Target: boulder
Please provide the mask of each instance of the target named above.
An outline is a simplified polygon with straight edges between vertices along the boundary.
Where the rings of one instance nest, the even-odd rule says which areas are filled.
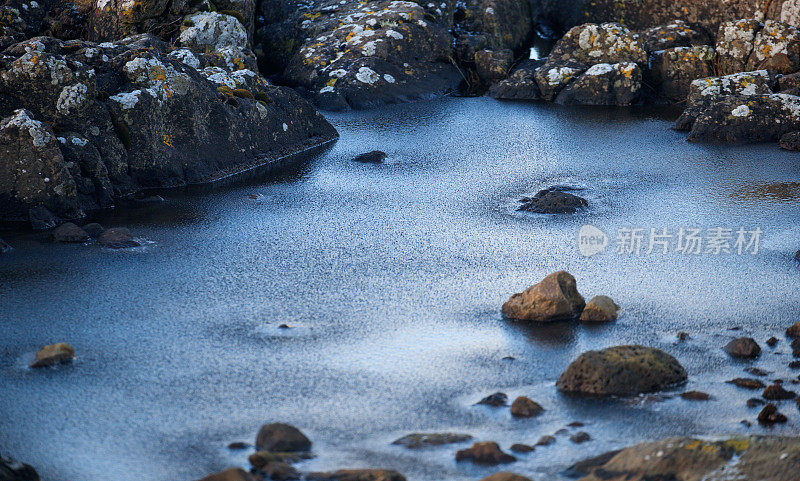
[[[765,389],[762,395],[763,398],[769,400],[794,400],[797,396],[797,392],[789,391],[783,388],[782,384],[776,382],[769,386]]]
[[[510,409],[511,416],[523,418],[535,417],[542,413],[544,410],[541,405],[524,396],[518,396],[513,402]]]
[[[332,472],[322,472],[310,473],[306,476],[306,480],[311,481],[405,481],[405,477],[397,471],[380,469],[353,469],[349,470],[340,470]]]
[[[711,399],[710,395],[704,392],[698,391],[688,391],[680,394],[681,398],[685,400],[696,401],[706,401]]]
[[[724,351],[734,358],[746,358],[751,359],[756,357],[761,353],[761,349],[757,342],[753,338],[742,337],[729,341],[723,348]]]
[[[313,455],[307,452],[283,452],[261,451],[257,451],[248,457],[248,460],[255,470],[261,470],[266,469],[267,466],[274,464],[285,464],[298,462],[304,460],[313,458]]]
[[[451,61],[451,37],[448,32],[451,22],[447,12],[433,13],[418,3],[398,0],[372,0],[365,4],[354,0],[348,0],[327,11],[309,11],[290,14],[289,18],[299,23],[304,33],[298,38],[305,38],[283,72],[283,77],[286,82],[299,88],[316,104],[325,109],[340,110],[351,108],[365,108],[413,99],[423,98],[455,88],[461,77]],[[258,31],[266,37],[272,37],[265,26]]]
[[[548,58],[548,64],[554,64],[573,61],[588,67],[593,65],[606,63],[611,64],[632,62],[646,67],[648,59],[641,37],[624,26],[617,23],[610,23],[596,24],[588,23],[570,29],[554,46]]]
[[[560,91],[555,100],[558,104],[575,105],[627,106],[637,102],[640,98],[642,86],[642,69],[634,62],[622,62],[613,64],[603,63],[595,64],[576,78]]]
[[[510,446],[510,450],[516,453],[526,454],[535,451],[535,447],[525,444],[519,443],[515,443]]]
[[[528,478],[514,473],[508,472],[498,472],[482,479],[481,481],[532,481]]]
[[[763,25],[759,21],[752,19],[740,19],[726,22],[720,25],[717,34],[716,42],[717,64],[718,71],[723,74],[732,74],[745,71],[750,57],[753,51],[756,35]]]
[[[638,33],[642,40],[644,48],[647,52],[653,52],[682,47],[704,46],[710,41],[709,36],[700,28],[695,28],[688,24],[682,20],[676,20],[667,24],[657,26],[642,30]]]
[[[506,406],[508,398],[506,394],[501,392],[496,392],[480,400],[475,404],[489,405],[487,406],[497,407]]]
[[[502,307],[502,312],[505,317],[513,319],[540,322],[547,322],[559,320],[572,319],[578,316],[585,306],[585,302],[582,296],[577,291],[575,277],[564,271],[559,271],[549,275],[536,285],[530,287],[521,293],[514,294]]]
[[[91,238],[96,239],[100,237],[104,230],[103,226],[98,223],[90,223],[83,226],[83,229]]]
[[[110,228],[102,232],[97,241],[101,246],[113,249],[118,249],[136,247],[140,246],[139,242],[135,240],[131,232],[127,228],[121,227],[114,228]]]
[[[689,47],[675,47],[654,52],[650,57],[650,68],[649,79],[659,99],[674,103],[684,102],[689,94],[692,82],[698,79],[707,78],[713,74],[713,64],[715,57],[714,49],[708,45]]]
[[[673,438],[643,443],[621,450],[601,465],[589,468],[590,472],[579,481],[623,481],[637,479],[681,480],[720,479],[747,479],[769,481],[788,481],[796,478],[796,473],[800,465],[800,458],[795,455],[784,456],[780,463],[774,460],[783,453],[795,453],[800,447],[800,438],[769,436],[753,436],[714,441],[688,438]]]
[[[403,446],[409,449],[419,449],[428,447],[459,443],[471,440],[472,436],[467,434],[451,433],[411,433],[396,440],[391,444]]]
[[[686,371],[675,358],[658,349],[634,345],[612,347],[597,351],[589,351],[582,354],[562,373],[556,384],[560,392],[599,396],[629,396],[667,389],[683,383],[687,380]]]
[[[685,112],[678,121],[678,129],[684,128],[687,124],[691,126],[689,141],[760,142],[777,141],[787,133],[800,129],[800,97],[784,94],[769,94],[750,96],[734,96],[721,98],[703,109],[692,121]]]
[[[497,443],[493,442],[480,442],[467,449],[457,451],[456,456],[456,461],[469,460],[476,464],[489,465],[494,465],[515,462],[517,458],[502,451]]]
[[[384,152],[376,150],[367,153],[361,154],[355,157],[352,161],[363,163],[381,163],[387,156]]]
[[[544,435],[537,441],[536,446],[545,446],[550,445],[556,442],[556,438],[554,436],[548,435]]]
[[[797,72],[800,68],[800,31],[793,26],[768,19],[755,37],[753,44],[753,50],[747,61],[745,69],[750,71],[762,69],[781,74],[788,74]]]
[[[311,441],[296,427],[282,423],[272,423],[261,426],[256,439],[256,446],[259,451],[288,452],[309,451],[312,445]]]
[[[512,100],[539,100],[541,97],[535,76],[537,67],[541,66],[541,62],[528,60],[522,63],[512,70],[511,74],[505,79],[493,84],[489,89],[488,94],[495,99]]]
[[[800,321],[799,321],[788,328],[787,328],[786,332],[786,336],[790,338],[800,338]]]
[[[600,295],[592,298],[586,305],[579,318],[581,322],[588,323],[600,323],[613,321],[617,319],[619,307],[610,297]]]
[[[68,41],[41,36],[6,48],[0,67],[0,91],[5,92],[0,107],[0,208],[0,221],[28,220],[40,227],[60,223],[58,219],[81,218],[86,211],[112,206],[116,199],[128,198],[146,188],[167,188],[202,183],[249,169],[329,141],[338,136],[332,126],[306,102],[288,88],[274,87],[233,53],[228,57],[216,49],[211,53],[193,52],[186,47],[174,48],[147,34],[108,43]],[[190,38],[196,48],[208,48],[225,43],[222,36],[208,44],[200,33]],[[43,211],[53,218],[40,223]]]
[[[512,51],[508,49],[500,50],[491,50],[485,49],[476,52],[475,57],[476,72],[479,78],[484,85],[491,85],[500,80],[504,79],[508,76],[514,61],[514,55]]]
[[[765,388],[765,384],[761,380],[750,378],[736,378],[725,382],[733,385],[747,389],[756,390]]]
[[[49,345],[42,347],[36,354],[35,359],[30,365],[31,368],[49,367],[58,364],[70,363],[75,358],[75,352],[73,347],[66,343],[56,343],[58,344]]]
[[[248,38],[246,29],[236,17],[216,12],[198,12],[186,17],[184,24],[188,26],[178,37],[179,44],[194,51],[206,52],[221,51],[226,48],[237,48],[241,49],[247,46]]]
[[[0,481],[39,481],[40,478],[34,468],[28,465],[18,461],[0,456]]]
[[[766,425],[770,425],[787,422],[787,417],[778,411],[777,407],[773,403],[768,403],[762,410],[759,414],[758,419],[759,423]]]
[[[588,206],[588,201],[583,198],[566,191],[566,189],[556,187],[540,190],[534,197],[526,197],[521,200],[522,204],[518,210],[536,213],[553,214],[567,214],[575,213],[577,210]]]
[[[554,100],[561,91],[570,83],[588,69],[588,67],[576,61],[568,60],[569,61],[548,62],[536,69],[534,73],[534,78],[536,82],[541,98],[548,101]]]
[[[800,357],[800,338],[795,338],[790,344],[790,346],[792,350],[792,355],[795,357]]]
[[[779,144],[780,148],[791,151],[800,151],[800,131],[792,131],[788,132],[780,137]]]
[[[53,232],[53,238],[56,242],[71,243],[79,243],[87,241],[89,238],[89,234],[73,223],[67,222],[56,228]]]
[[[265,479],[269,479],[275,481],[293,481],[301,479],[302,477],[301,473],[287,463],[283,462],[272,462],[264,466],[259,470],[259,474]]]
[[[591,436],[587,433],[583,431],[580,431],[570,436],[569,440],[576,444],[581,444],[587,442],[591,440]]]
[[[240,468],[230,468],[224,471],[204,477],[199,481],[257,481],[258,478]]]

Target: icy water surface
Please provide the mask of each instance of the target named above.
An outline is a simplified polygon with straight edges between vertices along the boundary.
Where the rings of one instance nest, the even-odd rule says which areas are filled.
[[[298,466],[303,470],[366,467],[396,468],[411,480],[476,480],[499,469],[454,462],[454,452],[465,444],[412,452],[389,443],[412,431],[457,431],[502,444],[529,443],[579,420],[593,440],[578,447],[561,434],[555,445],[539,448],[508,467],[537,481],[552,480],[573,461],[639,441],[675,435],[800,432],[798,409],[788,402],[780,406],[791,422],[773,430],[739,423],[756,415],[744,402],[755,394],[723,383],[751,364],[775,372],[769,377],[789,379],[790,349],[780,333],[798,319],[798,265],[790,257],[799,247],[800,161],[775,146],[691,145],[663,119],[631,111],[569,109],[535,104],[505,104],[486,99],[452,99],[393,107],[380,111],[329,115],[343,136],[331,150],[306,163],[299,174],[275,181],[168,198],[168,205],[129,212],[103,222],[127,225],[149,243],[143,248],[116,252],[93,246],[43,244],[28,236],[7,238],[18,249],[0,259],[0,451],[33,464],[47,481],[191,480],[232,465],[246,465],[246,454],[226,450],[231,441],[253,441],[259,425],[273,420],[296,424],[312,438],[317,457]],[[687,388],[707,391],[715,397],[708,403],[685,401],[674,395],[603,401],[568,398],[554,390],[556,377],[582,351],[626,343],[639,343],[662,348],[679,358],[691,376]],[[577,229],[589,222],[615,237],[618,228],[760,228],[764,233],[756,255],[604,254],[586,259],[577,252]],[[625,309],[616,323],[594,329],[567,322],[537,328],[504,321],[499,312],[502,301],[559,268],[573,272],[584,297],[607,294]],[[563,217],[517,213],[517,199],[551,185],[581,186],[592,207],[585,213]],[[528,420],[511,419],[508,410],[472,405],[496,390],[532,397],[547,409],[543,416]],[[24,366],[40,344],[69,341],[79,353],[74,365],[33,372]],[[782,339],[753,363],[731,362],[720,346],[737,335]],[[374,148],[390,154],[385,165],[364,165],[349,159]],[[683,329],[691,340],[679,344],[674,336]]]

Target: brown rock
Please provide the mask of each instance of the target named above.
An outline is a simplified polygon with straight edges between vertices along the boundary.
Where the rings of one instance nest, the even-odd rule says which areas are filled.
[[[548,435],[544,435],[537,441],[536,445],[539,446],[546,446],[552,444],[556,442],[556,438],[554,436]]]
[[[759,423],[768,425],[772,424],[781,423],[785,423],[787,420],[786,416],[777,411],[777,407],[773,404],[769,402],[762,410],[758,415],[758,419]]]
[[[260,472],[265,479],[270,479],[276,481],[292,481],[301,479],[301,475],[297,470],[287,463],[283,462],[272,462],[261,468]]]
[[[749,378],[736,378],[725,382],[744,388],[752,390],[762,389],[766,386],[763,382],[757,379]]]
[[[766,342],[766,343],[769,347],[773,347],[777,345],[779,341],[776,337],[770,337]]]
[[[231,468],[224,471],[204,477],[199,481],[257,481],[256,477],[240,468]]]
[[[111,228],[104,231],[98,238],[98,243],[103,246],[114,249],[120,249],[122,248],[137,247],[141,245],[133,239],[133,236],[127,228],[119,227],[117,228]]]
[[[349,469],[347,470],[340,470],[332,472],[322,472],[310,473],[305,477],[309,481],[406,481],[405,477],[397,471],[380,469]]]
[[[589,351],[584,353],[571,363],[558,380],[556,386],[562,392],[601,396],[626,396],[657,391],[677,385],[686,381],[687,377],[686,371],[675,358],[659,349],[635,346],[618,346],[596,351]]]
[[[775,383],[767,387],[764,391],[762,395],[763,398],[769,400],[789,400],[794,399],[798,396],[795,392],[784,389],[780,383]]]
[[[511,451],[518,453],[527,453],[535,451],[535,447],[525,444],[519,443],[515,443],[510,447]]]
[[[458,443],[471,440],[472,436],[467,434],[451,433],[412,433],[396,440],[391,444],[404,446],[410,449],[418,449],[433,446]]]
[[[499,472],[484,478],[480,481],[532,481],[528,478],[514,473],[508,472]]]
[[[786,336],[792,338],[796,338],[800,337],[800,321],[799,321],[793,325],[786,330]]]
[[[36,357],[34,361],[30,366],[32,368],[37,368],[44,367],[71,362],[75,356],[74,348],[66,343],[56,343],[58,344],[48,345],[43,347],[36,353]]]
[[[514,55],[512,51],[508,49],[500,50],[488,50],[484,49],[475,53],[475,63],[478,76],[485,85],[490,85],[497,81],[507,77],[514,61]]]
[[[679,333],[678,331],[677,337],[679,341],[685,341],[689,339],[691,337],[690,336],[687,332],[681,331]]]
[[[710,399],[710,395],[704,392],[698,391],[688,391],[681,394],[680,397],[686,400],[699,401],[706,401]]]
[[[574,318],[585,308],[585,302],[582,296],[577,291],[575,277],[564,271],[558,271],[547,276],[539,283],[527,289],[521,293],[514,294],[502,307],[503,315],[509,318],[529,321],[544,322]]]
[[[771,373],[769,372],[764,370],[756,367],[749,367],[744,369],[745,372],[758,376],[766,376]]]
[[[724,346],[723,350],[731,356],[735,358],[747,358],[751,359],[756,357],[761,353],[761,348],[754,339],[743,337],[732,340]]]
[[[592,298],[586,305],[580,317],[580,321],[586,323],[600,323],[613,321],[617,319],[619,307],[610,297],[600,295]]]
[[[657,93],[664,100],[675,103],[685,101],[690,91],[691,83],[695,80],[713,76],[713,61],[715,57],[713,46],[696,46],[694,47],[677,47],[652,53],[650,59],[651,67],[650,78]]]
[[[579,444],[590,441],[591,440],[591,436],[587,433],[583,431],[581,431],[570,436],[570,440],[574,443]]]
[[[515,462],[517,458],[502,451],[497,443],[493,442],[480,442],[467,449],[457,451],[456,456],[456,461],[469,460],[477,464],[494,465],[498,464]]]
[[[527,418],[536,416],[542,413],[544,409],[539,404],[524,396],[520,396],[515,399],[510,408],[511,415],[515,417],[522,417]]]
[[[290,452],[307,451],[311,449],[312,443],[302,432],[295,427],[284,423],[271,423],[261,427],[257,436],[256,442],[256,446],[259,451],[286,452]]]
[[[309,459],[314,456],[307,452],[281,452],[257,451],[249,456],[248,459],[251,465],[256,469],[263,470],[269,465],[275,463],[291,463],[298,462],[302,460]]]

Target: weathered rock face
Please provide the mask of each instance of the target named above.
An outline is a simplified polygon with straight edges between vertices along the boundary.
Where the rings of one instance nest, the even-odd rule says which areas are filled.
[[[750,338],[742,337],[730,341],[724,346],[723,350],[731,356],[737,358],[755,358],[760,354],[761,348],[754,339]]]
[[[800,97],[784,94],[770,94],[754,96],[734,96],[722,98],[702,111],[692,124],[689,141],[759,142],[777,141],[786,133],[800,129]]]
[[[37,368],[46,367],[71,362],[74,358],[75,352],[73,347],[66,343],[59,343],[42,347],[36,354],[35,360],[33,362],[30,366],[32,368]]]
[[[489,89],[488,94],[495,99],[514,100],[539,100],[541,97],[536,78],[535,79],[536,70],[543,62],[528,60],[522,63],[512,70],[511,74],[505,79],[495,83]]]
[[[514,61],[514,55],[512,51],[508,49],[500,50],[489,50],[485,49],[476,52],[474,61],[477,75],[484,85],[491,85],[497,81],[507,77]]]
[[[0,55],[0,158],[0,221],[33,219],[33,209],[44,209],[64,219],[81,218],[85,211],[111,206],[116,198],[129,195],[144,187],[172,187],[203,182],[265,162],[258,158],[283,156],[337,137],[334,129],[309,105],[289,89],[271,86],[261,75],[239,65],[211,65],[219,50],[194,53],[186,48],[172,49],[152,36],[144,35],[104,44],[39,37],[11,46]],[[46,215],[37,211],[36,218]]]
[[[586,305],[580,317],[580,321],[586,323],[600,323],[613,321],[617,319],[619,307],[610,297],[601,295],[592,298]]]
[[[500,51],[506,49],[517,51],[522,47],[529,38],[532,32],[532,23],[530,9],[530,2],[522,0],[467,0],[463,2],[456,2],[454,13],[455,54],[458,59],[467,63],[471,62],[477,52],[484,50],[495,50]]]
[[[635,103],[640,97],[642,86],[642,70],[636,63],[626,62],[611,64],[596,64],[587,70],[568,85],[559,93],[555,100],[558,104],[573,105],[591,105],[626,106]]]
[[[525,396],[519,396],[513,402],[510,409],[511,415],[515,417],[526,418],[537,416],[544,411],[543,407],[539,404]]]
[[[256,442],[256,446],[259,451],[288,452],[307,451],[311,449],[311,442],[300,430],[293,426],[282,423],[271,423],[261,427],[257,436]]]
[[[627,27],[617,23],[596,24],[588,23],[570,29],[554,46],[548,59],[548,63],[575,61],[588,67],[596,64],[607,63],[633,62],[642,65],[647,65],[647,56],[641,37]]]
[[[539,283],[530,287],[521,293],[514,294],[502,307],[503,316],[513,319],[541,322],[569,319],[577,317],[585,307],[585,301],[577,290],[575,278],[565,271],[558,271],[547,276]]]
[[[743,19],[724,23],[720,27],[717,36],[716,50],[719,58],[718,67],[720,73],[725,74],[761,69],[765,69],[775,73],[792,73],[800,70],[800,32],[793,26],[773,20],[769,20],[764,23],[754,20]]]
[[[639,34],[643,40],[644,47],[647,52],[652,52],[679,47],[688,47],[705,45],[709,43],[709,35],[701,29],[693,28],[685,22],[681,20],[677,20],[667,24],[655,26],[648,29],[642,30]]]
[[[800,468],[800,439],[784,437],[755,437],[735,438],[723,441],[709,441],[687,438],[676,438],[639,444],[622,450],[600,466],[593,467],[590,473],[579,481],[618,481],[638,479],[672,479],[676,480],[723,479],[745,479],[769,481],[788,481],[796,479],[796,474]]]
[[[446,11],[432,12],[413,2],[381,0],[363,4],[353,1],[343,4],[321,4],[306,12],[297,12],[285,22],[297,22],[303,32],[300,38],[308,38],[291,57],[283,76],[287,81],[305,90],[314,102],[326,109],[364,108],[381,104],[428,96],[455,86],[460,76],[450,62],[451,50],[451,38],[447,30],[452,21]],[[271,36],[267,26],[259,30],[262,36]],[[278,40],[262,41],[271,44]]]
[[[657,96],[664,101],[677,103],[685,101],[689,94],[692,82],[698,79],[710,77],[713,73],[713,64],[715,57],[714,49],[710,46],[702,46],[686,47],[680,46],[657,51],[650,55],[650,80]]]
[[[687,375],[684,369],[676,359],[661,350],[642,346],[618,346],[596,351],[589,351],[580,355],[560,376],[556,385],[559,391],[571,393],[599,396],[627,396],[662,390],[687,381]]]

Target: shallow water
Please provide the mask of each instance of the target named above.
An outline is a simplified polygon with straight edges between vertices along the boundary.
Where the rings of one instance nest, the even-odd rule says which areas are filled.
[[[791,422],[774,429],[739,424],[757,414],[743,403],[757,394],[723,383],[752,364],[774,372],[769,378],[796,378],[786,367],[792,355],[781,333],[796,320],[799,305],[797,265],[800,165],[796,154],[779,151],[776,146],[715,146],[690,144],[663,119],[645,112],[564,108],[534,104],[509,104],[482,98],[413,103],[378,111],[329,115],[342,137],[331,150],[306,163],[298,174],[266,183],[168,197],[166,206],[150,206],[103,220],[107,224],[125,224],[149,243],[138,249],[114,252],[91,245],[52,245],[28,236],[7,238],[17,249],[0,260],[0,451],[34,465],[45,480],[191,480],[234,464],[246,465],[246,453],[226,449],[231,441],[253,441],[261,423],[279,420],[297,425],[312,438],[317,458],[299,465],[302,470],[366,467],[396,468],[412,480],[474,480],[498,470],[454,461],[454,451],[468,444],[412,452],[389,443],[411,431],[456,431],[499,442],[504,449],[517,442],[530,444],[576,420],[594,439],[578,447],[563,436],[506,467],[539,481],[554,479],[572,462],[638,441],[676,435],[763,433],[798,434],[800,417],[792,402],[780,406]],[[560,396],[553,386],[560,372],[582,351],[625,343],[656,345],[676,356],[690,372],[688,387],[713,394],[711,402],[687,402],[673,395],[601,401]],[[568,322],[536,327],[503,321],[498,310],[505,299],[559,268],[573,273],[585,298],[607,293],[625,309],[616,323],[592,329]],[[647,228],[760,228],[764,233],[756,255],[615,254],[612,246],[618,227]],[[583,187],[591,209],[573,216],[557,217],[516,212],[517,200],[551,184]],[[496,390],[532,397],[547,409],[541,417],[513,420],[507,410],[472,405]],[[79,353],[74,365],[33,372],[24,366],[40,344],[69,341]],[[720,348],[728,338],[749,334],[761,342],[776,334],[782,342],[752,363],[732,362]],[[589,258],[579,255],[575,236],[583,224],[594,224],[613,237],[607,253]],[[351,163],[354,155],[378,148],[390,154],[385,165]],[[691,340],[679,344],[674,337],[680,329],[691,333]]]

